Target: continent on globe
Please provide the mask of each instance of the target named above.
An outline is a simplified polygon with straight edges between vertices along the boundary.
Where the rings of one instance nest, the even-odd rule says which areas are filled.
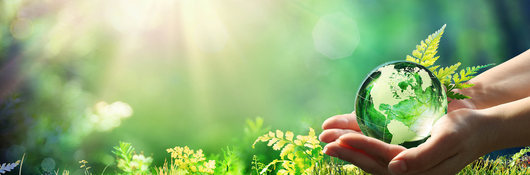
[[[410,140],[415,137],[417,136],[415,132],[410,131],[408,127],[402,123],[396,120],[391,120],[391,121],[387,126],[387,127],[389,131],[393,136],[392,141],[391,139],[391,144],[401,144],[406,141]]]
[[[358,123],[363,133],[368,136],[373,137],[388,143],[402,145],[406,147],[414,147],[424,142],[430,134],[430,131],[435,122],[447,112],[447,97],[441,83],[428,69],[421,65],[413,62],[403,61],[387,62],[373,70],[365,79],[358,91],[355,106]]]

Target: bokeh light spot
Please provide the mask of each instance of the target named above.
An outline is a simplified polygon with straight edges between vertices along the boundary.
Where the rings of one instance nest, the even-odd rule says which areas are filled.
[[[131,116],[133,111],[132,112],[132,108],[127,104],[120,101],[117,101],[110,105],[111,110],[115,112],[115,113],[118,117],[123,118]]]
[[[114,163],[115,161],[114,157],[110,155],[106,154],[102,156],[101,157],[100,159],[101,163],[102,163],[106,165],[109,165]]]
[[[11,33],[15,38],[20,39],[24,39],[30,36],[33,32],[33,26],[30,20],[29,19],[21,18],[19,19],[17,19],[12,22],[10,28]]]
[[[99,131],[109,131],[121,125],[121,119],[129,117],[133,114],[132,108],[126,103],[119,101],[113,103],[109,105],[108,103],[102,101],[95,104],[95,110],[97,114],[89,114],[89,120],[96,125]]]
[[[202,22],[198,24],[195,30],[194,37],[196,43],[198,47],[202,50],[206,52],[215,52],[219,51],[224,47],[227,42],[228,38],[228,34],[226,28],[220,21],[216,20],[208,20]]]
[[[89,118],[92,123],[96,123],[100,122],[100,118],[99,120],[100,117],[98,115],[92,114],[92,116],[91,114]]]
[[[336,59],[346,57],[351,55],[360,41],[360,37],[357,25],[355,21],[342,13],[338,12],[340,13],[336,13],[324,16],[321,18],[315,27],[312,34],[316,48],[316,50],[331,59]]]
[[[47,172],[52,172],[55,168],[56,164],[54,160],[55,159],[50,158],[46,158],[42,161],[41,165],[42,169],[46,171]]]
[[[9,162],[15,162],[17,160],[21,160],[23,155],[26,151],[25,147],[18,145],[12,145],[6,152],[6,157]]]

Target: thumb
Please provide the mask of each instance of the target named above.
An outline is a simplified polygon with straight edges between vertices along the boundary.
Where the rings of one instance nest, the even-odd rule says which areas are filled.
[[[408,168],[404,159],[398,159],[404,156],[402,155],[406,153],[405,152],[409,150],[405,150],[405,151],[404,151],[400,153],[392,160],[390,162],[388,165],[388,167],[389,171],[393,174],[402,174],[406,172],[407,172]]]
[[[454,156],[458,152],[454,149],[452,149],[451,143],[454,143],[446,139],[434,137],[433,139],[432,137],[424,143],[415,148],[408,149],[400,153],[395,157],[391,161],[388,166],[389,171],[394,174],[413,173],[424,171],[433,167],[448,158]]]

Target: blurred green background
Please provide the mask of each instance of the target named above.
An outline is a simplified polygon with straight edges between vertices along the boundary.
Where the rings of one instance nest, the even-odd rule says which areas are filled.
[[[357,89],[367,73],[384,62],[405,59],[420,41],[447,23],[447,27],[440,43],[438,64],[446,66],[459,61],[464,66],[492,63],[500,64],[530,48],[530,1],[440,0],[436,1],[354,0],[319,1],[315,0],[116,0],[109,1],[99,0],[74,1],[66,0],[1,0],[0,5],[0,163],[13,162],[26,153],[27,162],[24,168],[30,171],[37,169],[77,169],[77,160],[86,159],[98,173],[115,158],[109,151],[120,141],[131,142],[136,149],[154,157],[154,165],[160,166],[169,155],[165,150],[171,147],[186,145],[193,149],[203,149],[206,155],[221,153],[221,148],[236,144],[242,139],[246,119],[261,116],[272,129],[289,130],[302,135],[311,126],[319,132],[321,123],[330,116],[352,112]]]

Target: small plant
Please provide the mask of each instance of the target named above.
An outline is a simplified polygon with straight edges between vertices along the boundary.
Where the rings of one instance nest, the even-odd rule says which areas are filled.
[[[251,146],[257,138],[270,131],[272,127],[268,126],[264,126],[264,119],[260,117],[257,117],[253,119],[246,118],[246,124],[243,131],[243,136],[233,139],[234,143],[238,148],[235,152],[238,156],[239,162],[242,174],[251,174],[255,169],[254,165],[250,163],[256,159],[260,159],[263,161],[270,161],[274,160],[272,154],[274,151],[269,149],[266,145],[259,146],[255,148],[251,147]]]
[[[264,164],[260,162],[259,163],[259,158],[255,155],[254,155],[251,163],[252,165],[252,170],[255,171],[256,174],[260,174],[260,171],[264,169],[265,168],[265,164]]]
[[[0,174],[5,174],[3,173],[9,172],[19,165],[20,161],[21,160],[18,160],[14,163],[3,163],[0,167]]]
[[[211,160],[207,161],[204,157],[203,151],[200,149],[196,151],[189,149],[186,145],[184,148],[180,147],[170,148],[165,151],[171,154],[171,164],[169,167],[167,164],[167,160],[163,167],[159,167],[156,173],[165,175],[168,174],[213,174],[215,169],[215,161]]]
[[[148,172],[150,166],[153,160],[152,157],[145,157],[142,152],[140,155],[134,154],[133,156],[134,149],[131,145],[130,143],[120,142],[120,146],[118,146],[114,147],[115,151],[111,151],[118,157],[117,159],[117,163],[118,161],[117,167],[127,173],[144,173]]]
[[[63,175],[68,175],[71,173],[67,170],[62,170],[64,171],[60,174]],[[59,175],[59,171],[56,171],[55,174],[58,175]]]
[[[280,162],[283,168],[278,171],[278,174],[312,174],[314,169],[317,164],[323,157],[322,149],[313,129],[310,127],[309,135],[306,136],[298,135],[294,141],[294,134],[288,130],[285,134],[285,138],[283,132],[279,130],[274,133],[270,131],[266,134],[258,138],[253,145],[260,141],[263,142],[268,142],[267,146],[271,146],[275,150],[281,150],[280,156],[280,160],[276,159],[271,162],[261,170],[260,174],[263,174],[269,170],[270,166],[275,165]]]
[[[242,167],[239,156],[235,153],[239,150],[235,147],[233,147],[231,151],[229,147],[227,147],[226,150],[222,149],[223,155],[223,160],[219,162],[220,164],[215,170],[215,174],[241,174],[242,168]]]
[[[521,162],[521,159],[525,154],[530,152],[530,147],[526,147],[525,149],[521,149],[518,153],[514,154],[511,158],[512,158],[512,162],[510,163],[510,167],[514,167],[516,163]]]
[[[93,174],[88,171],[91,167],[90,167],[85,164],[89,163],[85,160],[78,161],[80,162],[78,163],[83,164],[79,167],[84,170],[85,175],[91,175]],[[66,173],[69,174],[68,170]],[[64,172],[63,173],[64,175]]]
[[[120,142],[119,141],[119,146],[115,146],[114,149],[116,150],[111,152],[117,156],[118,163],[117,167],[126,172],[132,172],[132,168],[130,165],[131,160],[132,158],[132,154],[134,150],[130,143]]]
[[[461,70],[459,74],[456,72],[461,63],[459,62],[451,66],[444,68],[437,69],[441,66],[439,65],[433,65],[440,56],[436,56],[438,46],[446,25],[443,25],[441,29],[430,35],[428,37],[425,41],[422,40],[420,44],[416,46],[416,50],[412,51],[412,56],[407,55],[406,60],[420,64],[424,66],[430,70],[441,82],[444,86],[446,90],[447,97],[458,100],[467,99],[472,98],[466,95],[454,92],[451,90],[458,89],[462,89],[469,88],[474,86],[474,84],[464,83],[476,76],[473,76],[481,69],[494,65],[495,64],[490,64],[486,65],[469,67]]]

